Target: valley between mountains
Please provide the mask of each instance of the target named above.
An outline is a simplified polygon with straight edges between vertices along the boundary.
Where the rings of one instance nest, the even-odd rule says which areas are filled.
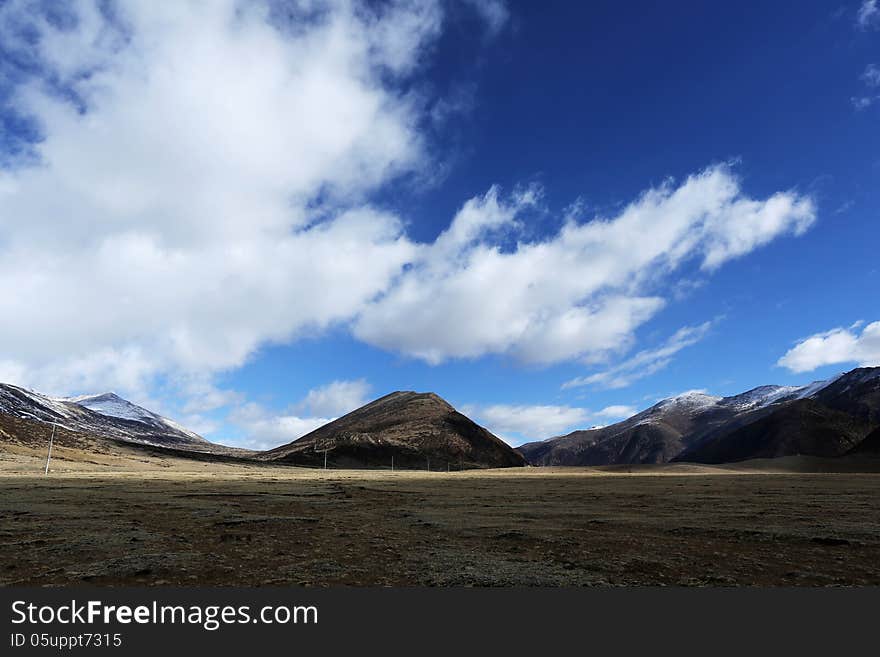
[[[667,586],[843,586],[880,584],[880,473],[879,368],[863,368],[802,388],[763,387],[728,399],[692,393],[663,401],[621,423],[512,448],[432,393],[396,392],[379,399],[287,445],[262,453],[215,445],[171,421],[111,394],[59,400],[10,385],[0,385],[0,585],[136,585]],[[53,453],[48,476],[43,475],[48,441],[54,426]]]

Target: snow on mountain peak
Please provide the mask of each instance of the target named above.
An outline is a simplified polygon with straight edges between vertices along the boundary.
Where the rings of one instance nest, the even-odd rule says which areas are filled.
[[[111,392],[98,394],[66,398],[62,401],[74,403],[102,415],[146,424],[159,427],[167,427],[183,433],[202,441],[200,436],[171,420],[128,401]]]
[[[843,376],[845,374],[842,373],[829,379],[817,381],[799,388],[795,392],[795,399],[804,399],[812,396],[829,386]]]
[[[114,393],[109,392],[96,395],[86,395],[64,399],[63,401],[69,401],[101,414],[122,419],[137,421],[152,420],[159,420],[159,416],[118,396]]]
[[[779,400],[798,392],[801,388],[794,386],[764,385],[734,396],[725,398],[723,402],[726,406],[730,406],[739,410],[744,410],[752,408],[759,408],[770,405]]]
[[[711,395],[702,390],[690,390],[660,402],[660,405],[665,407],[670,405],[685,406],[694,408],[711,406],[716,404],[723,398]]]

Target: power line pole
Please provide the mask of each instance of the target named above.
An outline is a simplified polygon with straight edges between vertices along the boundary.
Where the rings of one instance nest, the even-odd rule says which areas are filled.
[[[51,456],[54,439],[55,431],[56,433],[57,422],[53,422],[53,427],[48,448],[47,459],[45,468],[44,477],[48,475]]]
[[[324,452],[324,464],[323,469],[326,470],[327,468],[327,455],[329,450],[325,449]]]
[[[392,453],[391,458],[391,470],[393,473],[394,469],[394,456]]]

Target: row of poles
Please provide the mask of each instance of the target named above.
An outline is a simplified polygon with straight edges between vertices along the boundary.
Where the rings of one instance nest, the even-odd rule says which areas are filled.
[[[328,470],[328,452],[333,450],[331,449],[317,450],[323,452],[323,469]],[[431,471],[430,458],[426,456],[426,467],[427,471]],[[391,471],[395,471],[394,455],[392,453],[391,458]],[[445,462],[447,466],[446,471],[450,473],[451,469],[450,463],[449,461]],[[459,470],[463,470],[463,464],[460,458],[459,463]]]
[[[57,426],[57,422],[53,422],[53,426],[48,448],[47,458],[45,468],[44,475],[47,476],[49,472],[49,468],[54,440]],[[323,452],[323,469],[328,470],[328,453],[331,449],[319,450]],[[426,459],[427,470],[431,472],[430,459],[428,456]],[[391,470],[395,471],[394,457],[392,453],[391,458]],[[447,460],[447,472],[450,472],[450,464]],[[463,470],[461,460],[458,468]]]

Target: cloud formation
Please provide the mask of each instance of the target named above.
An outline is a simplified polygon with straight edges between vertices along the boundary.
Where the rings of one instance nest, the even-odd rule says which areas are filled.
[[[465,406],[463,412],[468,415],[472,414],[492,431],[502,437],[514,433],[529,438],[544,438],[556,435],[568,428],[582,424],[588,421],[590,414],[586,409],[568,406],[546,405],[517,405],[498,404],[485,406]]]
[[[624,405],[608,406],[596,412],[583,408],[560,405],[518,405],[496,404],[494,405],[467,405],[462,408],[462,412],[475,418],[483,424],[491,431],[508,442],[515,445],[532,440],[541,440],[563,434],[573,430],[584,429],[611,421],[615,422],[630,417],[638,411],[633,407]]]
[[[303,401],[296,407],[307,413],[318,416],[341,416],[364,405],[369,401],[367,397],[372,387],[363,379],[349,381],[345,380],[338,380],[317,388],[310,390]]]
[[[465,2],[473,7],[481,18],[485,23],[490,36],[495,36],[504,28],[509,19],[509,11],[505,3],[501,0],[465,0]]]
[[[279,424],[232,392],[214,388],[213,375],[242,366],[259,348],[342,327],[369,344],[433,363],[496,354],[535,364],[606,357],[632,348],[635,330],[661,310],[678,285],[676,273],[690,262],[707,273],[782,236],[803,234],[816,218],[813,201],[792,190],[756,200],[745,194],[730,167],[721,164],[647,190],[614,216],[564,216],[556,233],[529,238],[521,223],[529,212],[542,212],[542,190],[529,186],[505,195],[497,186],[465,202],[446,230],[432,243],[416,243],[405,231],[410,218],[369,203],[372,194],[408,176],[430,173],[431,159],[423,128],[430,110],[412,83],[444,27],[445,9],[439,2],[407,0],[383,4],[320,0],[296,3],[281,13],[273,3],[107,3],[81,1],[48,12],[25,0],[0,4],[0,34],[13,83],[10,108],[31,121],[41,137],[0,169],[0,279],[11,293],[0,296],[0,378],[61,395],[113,388],[143,400],[159,378],[175,380],[191,396],[185,411],[196,416],[230,404],[263,435]],[[308,418],[326,420],[366,393],[353,387],[322,391],[286,419],[285,437]],[[478,3],[480,20],[492,34],[508,19],[503,2]]]
[[[870,63],[866,68],[861,77],[861,79],[867,88],[873,91],[880,85],[880,66]],[[867,95],[855,96],[851,97],[851,102],[855,110],[859,111],[864,110],[872,106],[880,98],[877,94],[871,95],[869,92]]]
[[[354,380],[338,380],[309,390],[303,399],[284,412],[273,411],[258,403],[239,400],[228,415],[227,420],[246,434],[247,438],[236,443],[245,448],[264,450],[291,442],[353,410],[365,404],[371,387],[364,379]]]
[[[661,346],[655,349],[643,350],[615,366],[585,377],[579,377],[568,381],[561,385],[563,389],[585,386],[590,386],[606,389],[617,389],[626,387],[635,381],[649,376],[667,367],[671,361],[673,356],[683,349],[702,340],[716,322],[709,321],[697,326],[685,327],[678,330]]]
[[[602,409],[595,414],[598,417],[617,421],[628,418],[637,413],[638,411],[637,407],[626,405],[613,405]]]
[[[801,341],[778,360],[777,364],[795,373],[807,372],[826,365],[845,364],[854,363],[861,367],[880,366],[880,321],[876,321],[865,326],[859,334],[859,323],[847,328],[841,327],[813,335]]]
[[[857,11],[856,18],[858,26],[863,29],[867,29],[880,24],[880,9],[877,0],[863,0]]]
[[[880,86],[880,66],[872,63],[868,65],[862,75],[862,79],[869,87],[876,87]]]
[[[245,432],[247,438],[236,442],[236,446],[248,449],[265,450],[289,443],[332,421],[333,417],[303,417],[290,413],[275,413],[255,402],[249,402],[234,409],[227,418],[230,423]]]
[[[618,351],[632,343],[634,330],[656,314],[666,302],[657,288],[685,263],[695,259],[706,273],[785,234],[801,235],[816,219],[812,200],[792,192],[780,192],[762,201],[746,197],[728,166],[717,165],[691,176],[676,186],[671,180],[644,193],[615,216],[582,221],[569,216],[558,233],[540,241],[520,242],[507,251],[498,244],[498,233],[517,236],[517,217],[538,202],[536,190],[502,199],[497,188],[467,202],[434,244],[422,246],[406,272],[400,275],[380,298],[364,307],[354,326],[355,335],[368,343],[436,363],[452,358],[471,358],[489,354],[506,354],[526,363],[548,364],[576,358],[591,358]]]
[[[425,165],[417,102],[399,84],[418,64],[440,29],[443,12],[435,2],[398,2],[373,10],[359,4],[329,1],[292,5],[295,18],[277,18],[261,3],[122,3],[113,15],[92,2],[75,2],[69,15],[40,14],[30,2],[8,2],[0,8],[0,36],[20,68],[12,104],[39,124],[43,139],[36,146],[39,165],[23,163],[0,172],[0,279],[17,293],[0,297],[0,339],[8,369],[48,390],[113,386],[131,390],[161,372],[207,372],[237,367],[261,344],[284,341],[352,318],[416,253],[397,216],[371,208],[363,199],[374,188]]]

